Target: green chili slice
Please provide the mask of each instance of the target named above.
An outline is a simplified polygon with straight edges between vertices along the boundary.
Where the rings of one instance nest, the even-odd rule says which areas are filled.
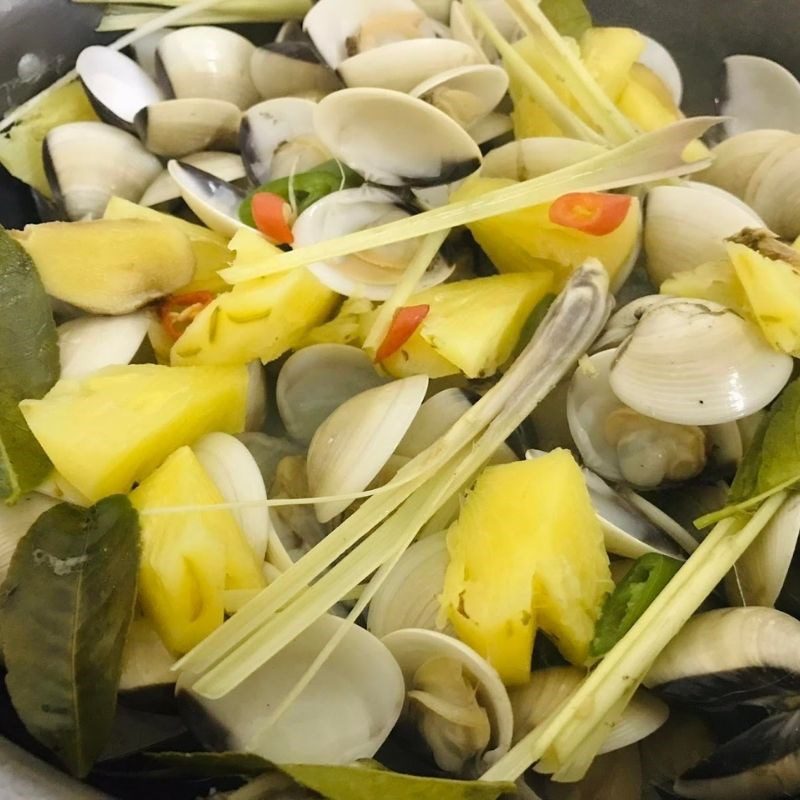
[[[649,553],[637,559],[631,569],[611,594],[606,597],[600,617],[596,623],[594,638],[590,646],[590,654],[594,657],[604,656],[629,630],[655,599],[681,567],[683,562],[657,553]]]
[[[322,198],[333,192],[348,188],[355,188],[363,184],[363,178],[347,166],[336,160],[330,160],[311,170],[271,181],[251,191],[243,201],[239,209],[239,217],[246,224],[255,227],[251,207],[252,196],[257,193],[266,192],[278,195],[288,202],[294,204],[298,215]]]

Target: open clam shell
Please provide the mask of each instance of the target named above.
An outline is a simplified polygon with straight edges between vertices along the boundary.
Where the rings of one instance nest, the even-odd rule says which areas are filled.
[[[157,68],[161,83],[167,87],[171,95],[177,98],[208,98],[228,101],[242,109],[248,108],[260,99],[251,77],[251,60],[255,47],[248,39],[227,29],[210,26],[192,26],[171,32],[159,42],[157,49]]]
[[[161,164],[155,156],[149,153],[133,135],[104,123],[96,122],[75,122],[56,127],[47,134],[42,148],[46,176],[56,202],[68,220],[96,219],[102,216],[110,198],[114,195],[137,203],[147,187],[161,173]]]
[[[226,101],[204,98],[184,98],[162,101],[142,109],[137,113],[134,121],[136,130],[145,147],[153,154],[164,157],[177,158],[208,149],[236,150],[241,116],[237,106]]]
[[[238,154],[219,151],[202,151],[182,157],[182,162],[190,165],[221,179],[226,182],[233,183],[240,181],[245,177],[245,170],[241,158]],[[165,168],[148,187],[138,203],[150,207],[167,204],[180,199],[181,195],[179,188]]]
[[[399,92],[380,89],[361,88],[342,90],[322,99],[315,110],[314,124],[318,137],[334,156],[364,176],[368,181],[385,186],[423,187],[450,184],[473,173],[480,167],[481,154],[477,145],[464,129],[444,113],[421,100]]]
[[[441,612],[440,596],[443,590],[445,574],[449,561],[445,531],[427,536],[414,543],[405,551],[378,590],[370,603],[367,620],[367,628],[375,635],[382,638],[395,631],[408,628],[431,630],[440,630],[437,620]]]
[[[494,150],[485,156],[481,169],[481,177],[494,178],[505,178],[521,181],[532,179],[577,163],[602,153],[604,148],[599,145],[572,139],[556,137],[537,137],[516,140]]]
[[[450,5],[449,18],[450,31],[453,38],[470,46],[479,58],[486,63],[495,62],[499,56],[493,45],[476,31],[467,14],[462,3],[458,0],[454,0]]]
[[[683,82],[680,70],[675,60],[671,54],[661,43],[646,35],[642,35],[645,45],[644,49],[639,58],[639,62],[648,68],[660,78],[669,90],[676,107],[680,108],[683,97]]]
[[[386,384],[360,393],[341,405],[318,427],[309,447],[307,460],[308,480],[312,495],[317,497],[343,495],[363,491],[376,476],[392,455],[414,419],[423,401],[428,384],[427,376],[415,376]],[[316,503],[315,509],[320,522],[328,521],[351,505],[352,499]]]
[[[644,313],[650,308],[676,299],[668,295],[655,294],[642,296],[624,305],[610,317],[601,335],[592,346],[592,352],[598,352],[606,349],[618,347],[633,331]]]
[[[409,699],[409,707],[421,706],[423,710],[419,726],[440,767],[451,772],[459,772],[472,760],[474,770],[481,772],[505,754],[512,743],[513,715],[508,694],[496,670],[474,651],[453,637],[434,631],[419,629],[405,629],[392,632],[382,640],[400,665]],[[462,739],[454,732],[460,725],[449,714],[458,715],[460,698],[454,698],[446,686],[448,677],[461,681],[468,680],[468,692],[485,712],[489,723],[488,743],[477,753]],[[423,671],[436,667],[433,661],[452,670],[440,679],[431,680]]]
[[[621,345],[610,367],[609,379],[611,390],[620,400],[639,413],[655,419],[680,425],[715,425],[740,419],[764,408],[775,398],[788,381],[792,370],[792,357],[775,351],[767,344],[754,324],[746,321],[721,305],[708,301],[693,300],[658,305],[645,312],[628,340]]]
[[[487,154],[513,140],[513,121],[510,115],[497,111],[488,114],[468,127],[468,132],[473,139],[480,147],[482,153]]]
[[[273,724],[268,724],[270,714],[289,693],[326,644],[346,622],[332,615],[324,615],[231,692],[219,699],[209,700],[192,692],[193,676],[184,672],[178,681],[177,698],[182,716],[192,731],[207,748],[220,751],[230,750],[252,752],[276,763],[345,764],[373,756],[392,730],[401,712],[405,696],[403,676],[393,656],[384,644],[363,628],[349,625],[342,641],[287,710]]]
[[[778,235],[790,239],[795,239],[800,233],[800,223],[797,218],[800,210],[800,192],[797,188],[797,175],[800,168],[800,137],[794,136],[788,139],[779,141],[770,154],[762,160],[753,173],[745,191],[745,196],[747,200],[764,220],[767,226]]]
[[[341,404],[364,391],[383,385],[387,381],[379,375],[372,362],[364,351],[352,346],[333,344],[318,344],[302,349],[290,356],[279,372],[276,387],[276,399],[279,413],[289,436],[297,442],[308,445],[319,427]]]
[[[321,61],[315,48],[308,41],[286,40],[264,45],[253,52],[250,65],[252,82],[263,100],[286,97],[320,97],[342,88],[343,84],[335,72]]]
[[[153,79],[134,61],[117,50],[101,46],[91,46],[80,52],[76,64],[76,69],[93,107],[101,118],[108,123],[132,130],[135,116],[141,109],[164,99],[164,95]]]
[[[392,192],[372,186],[364,186],[331,193],[306,209],[297,219],[293,227],[294,246],[300,247],[326,241],[336,237],[410,216],[411,210]],[[384,300],[389,297],[415,253],[420,242],[414,239],[399,244],[362,252],[333,260],[316,262],[309,266],[310,271],[325,285],[342,295],[362,297],[372,300]],[[440,254],[434,260],[418,284],[419,289],[429,288],[443,282],[455,268]]]
[[[264,101],[254,106],[243,115],[240,133],[240,148],[249,179],[257,185],[293,174],[307,171],[330,159],[330,154],[315,133],[314,122],[315,103],[304,98],[286,97]]]

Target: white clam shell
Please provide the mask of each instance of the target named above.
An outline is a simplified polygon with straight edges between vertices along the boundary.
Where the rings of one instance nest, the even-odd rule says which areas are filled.
[[[193,26],[174,31],[163,38],[157,46],[157,55],[159,70],[177,98],[194,98],[198,97],[225,100],[233,103],[241,109],[246,109],[258,101],[259,95],[251,79],[250,66],[255,47],[247,38],[226,29],[210,26]]]
[[[514,742],[518,741],[531,730],[539,725],[569,697],[585,677],[585,673],[577,668],[568,666],[548,668],[532,672],[529,683],[509,690],[514,716]],[[612,752],[642,740],[659,728],[668,718],[669,710],[665,703],[645,690],[639,690],[635,695],[617,723],[612,726],[606,739],[600,749],[601,754]]]
[[[393,192],[366,185],[358,188],[333,192],[312,205],[297,218],[293,227],[294,247],[301,247],[318,243],[383,223],[409,214]],[[346,257],[311,264],[309,268],[318,280],[336,292],[348,296],[362,297],[372,300],[386,300],[402,277],[404,266],[379,265],[372,259],[357,253]],[[430,288],[445,281],[455,268],[439,254],[418,283],[418,289]],[[413,256],[413,247],[406,243],[392,249],[393,254],[403,253],[409,258]]]
[[[340,79],[327,65],[321,63],[314,47],[306,41],[294,41],[290,40],[272,43],[256,49],[252,54],[250,66],[252,81],[260,95],[264,99],[298,96],[306,96],[312,93],[325,95],[342,87]]]
[[[755,541],[740,558],[726,579],[727,596],[732,605],[755,606],[774,606],[786,580],[800,534],[800,495],[794,494],[788,498]]]
[[[140,348],[150,326],[151,318],[147,312],[141,311],[130,314],[113,317],[94,316],[77,318],[61,324],[57,329],[62,379],[80,379],[106,366],[128,364]]]
[[[443,590],[445,574],[449,561],[445,532],[439,532],[428,536],[414,543],[405,551],[378,590],[370,603],[367,620],[367,628],[375,635],[382,638],[395,631],[408,628],[439,630],[437,622],[441,609],[439,598]]]
[[[279,372],[276,387],[276,401],[280,415],[289,436],[300,443],[308,445],[319,427],[341,404],[364,391],[384,384],[386,380],[379,375],[370,359],[364,351],[356,347],[334,344],[318,344],[302,349],[290,356]]]
[[[183,163],[189,164],[227,182],[236,182],[245,177],[245,170],[241,158],[238,154],[219,151],[203,151],[182,157]],[[148,187],[139,202],[143,205],[151,207],[176,200],[180,198],[180,190],[166,168]]]
[[[307,461],[308,483],[313,496],[334,496],[363,491],[376,476],[392,455],[414,419],[423,401],[428,385],[427,376],[414,376],[386,384],[360,393],[343,404],[319,426],[309,446]],[[328,521],[351,505],[352,499],[316,503],[315,509],[320,522]]]
[[[350,625],[341,642],[288,709],[274,724],[264,727],[269,715],[291,691],[321,650],[345,623],[342,619],[326,614],[297,637],[282,650],[232,691],[220,699],[210,701],[191,692],[193,677],[185,672],[178,681],[178,700],[190,700],[185,706],[187,724],[207,745],[221,749],[253,752],[276,763],[349,764],[359,759],[371,758],[388,736],[400,715],[405,697],[403,676],[394,658],[385,645],[363,628]]]
[[[602,146],[578,140],[558,137],[538,137],[516,140],[492,151],[485,156],[481,169],[481,176],[489,178],[506,178],[521,181],[532,179],[577,163],[597,155],[605,151]]]
[[[657,186],[648,193],[644,227],[644,247],[647,259],[647,271],[652,282],[657,286],[676,273],[694,268],[706,262],[726,259],[725,239],[748,227],[765,227],[764,222],[755,211],[743,207],[741,200],[715,187],[696,184],[691,186]]]
[[[513,726],[513,715],[508,693],[495,669],[472,649],[458,640],[443,633],[421,629],[406,629],[393,632],[382,639],[399,664],[407,687],[412,686],[415,673],[426,662],[435,658],[449,658],[460,663],[476,684],[478,702],[487,712],[491,726],[492,736],[489,748],[481,758],[483,765],[488,766],[494,763],[506,753],[511,745]]]
[[[380,89],[361,88],[343,90],[323,98],[315,109],[314,124],[318,137],[334,156],[364,176],[367,180],[381,185],[422,187],[452,183],[475,172],[480,167],[481,155],[478,146],[461,126],[445,114],[423,101],[399,92]]]
[[[795,136],[790,139],[779,142],[770,156],[763,160],[751,178],[746,191],[747,199],[764,220],[767,226],[778,235],[790,239],[795,239],[800,233],[800,191],[797,178],[800,167],[800,137]]]
[[[499,145],[509,139],[513,139],[513,121],[510,115],[495,110],[475,122],[467,128],[468,133],[481,148],[483,152],[495,145]]]
[[[770,348],[756,327],[722,306],[713,302],[692,300],[659,305],[646,312],[627,341],[620,347],[610,371],[610,387],[620,400],[641,414],[671,423],[702,426],[725,423],[747,416],[763,408],[774,399],[789,379],[793,363],[791,358]]]
[[[221,433],[210,433],[198,440],[192,447],[198,459],[219,490],[225,501],[238,506],[230,509],[259,563],[264,560],[270,536],[275,536],[266,502],[267,494],[259,467],[247,447],[232,435]]]
[[[509,83],[508,73],[501,67],[487,64],[478,64],[464,67],[457,67],[437,74],[415,86],[410,92],[411,96],[421,98],[439,108],[465,127],[470,128],[474,123],[494,110],[506,94]]]
[[[24,495],[12,506],[0,504],[0,583],[6,578],[11,559],[18,543],[41,514],[56,505],[58,501],[37,492],[33,492]]]
[[[226,101],[204,98],[185,98],[161,101],[140,110],[135,117],[135,128],[145,147],[153,154],[164,157],[176,158],[207,149],[236,149],[241,114],[237,106]]]
[[[661,43],[650,37],[642,34],[645,47],[639,58],[639,62],[648,68],[660,78],[668,88],[676,106],[680,107],[683,96],[683,82],[679,67],[670,53]]]
[[[564,783],[550,782],[547,787],[547,800],[641,800],[646,797],[650,800],[657,795],[643,794],[642,764],[638,745],[631,745],[596,757],[583,778],[575,783]],[[529,796],[522,800],[542,800],[537,796]]]
[[[141,109],[164,99],[164,95],[151,77],[133,60],[116,50],[101,46],[91,46],[81,51],[76,62],[76,70],[98,114],[108,123],[130,128],[135,116]]]
[[[161,172],[161,163],[131,134],[101,122],[75,122],[56,127],[46,135],[43,151],[46,175],[55,199],[63,208],[68,219],[75,220],[101,217],[110,198],[114,195],[137,203],[147,187]]]
[[[481,60],[487,63],[495,61],[499,55],[493,45],[489,42],[475,30],[461,2],[455,0],[450,4],[449,17],[449,27],[453,38],[470,46]]]
[[[622,307],[611,316],[602,334],[595,342],[592,347],[593,352],[619,346],[631,333],[645,311],[654,306],[675,300],[672,296],[656,294],[658,295],[645,295],[634,300]]]
[[[162,39],[173,32],[174,28],[163,28],[143,36],[130,45],[130,49],[136,61],[143,70],[154,80],[158,80],[156,61],[157,48]]]
[[[761,128],[776,128],[800,134],[800,84],[791,72],[775,62],[765,58],[749,55],[734,55],[725,59],[726,79],[726,96],[721,105],[721,115],[733,118],[724,122],[726,132],[730,136]]]

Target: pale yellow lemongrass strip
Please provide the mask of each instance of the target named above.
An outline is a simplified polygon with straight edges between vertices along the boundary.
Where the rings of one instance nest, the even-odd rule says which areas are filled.
[[[557,73],[563,77],[566,86],[587,115],[612,143],[619,144],[633,139],[640,133],[629,119],[618,109],[580,59],[571,50],[546,16],[533,0],[505,0],[525,32],[542,46],[543,53]]]
[[[566,136],[602,145],[607,143],[603,136],[589,126],[567,105],[558,96],[553,90],[525,60],[515,48],[505,39],[489,16],[485,13],[476,0],[464,0],[463,5],[472,21],[481,29],[503,59],[506,70],[522,83],[535,101],[545,110]]]
[[[172,23],[172,27],[203,25],[257,24],[277,22],[288,16],[282,13],[274,13],[270,10],[255,10],[248,11],[243,9],[239,11],[218,11],[214,10],[198,12],[192,14]],[[136,11],[126,12],[120,8],[115,8],[104,15],[96,27],[97,33],[114,33],[124,31],[134,30],[141,26],[147,25],[159,16],[160,12],[155,10],[149,11]],[[297,15],[287,15],[293,17]]]
[[[720,121],[717,117],[697,117],[679,121],[657,131],[647,133],[628,143],[557,171],[485,194],[475,199],[456,202],[387,224],[370,228],[280,254],[270,259],[268,267],[231,267],[220,271],[220,276],[229,283],[235,284],[269,274],[400,242],[413,238],[447,230],[477,221],[551,201],[566,193],[582,191],[605,191],[688,174],[707,168],[709,159],[686,164],[681,156],[686,146]]]
[[[481,780],[514,780],[546,755],[548,768],[569,769],[570,761],[586,740],[626,696],[632,696],[632,690],[640,684],[655,659],[694,613],[770,520],[787,497],[785,492],[769,499],[745,525],[741,519],[728,519],[718,524],[683,565],[676,575],[618,644],[612,649],[565,703],[544,723],[533,730],[482,776]]]
[[[507,372],[499,384],[492,389],[425,453],[443,453],[443,460],[432,478],[404,503],[392,519],[398,521],[402,512],[404,525],[413,523],[412,514],[419,512],[422,526],[494,453],[585,352],[604,324],[607,314],[608,277],[599,262],[592,260],[576,271],[528,346]],[[286,610],[276,620],[262,613],[238,646],[228,647],[223,660],[213,654],[211,660],[217,664],[194,686],[198,692],[214,696],[224,695],[245,679],[322,614],[359,579],[363,569],[376,569],[385,557],[387,524],[379,529],[308,589],[292,594],[291,609],[287,608],[288,600],[280,607]],[[486,421],[474,427],[478,432],[485,427],[483,434],[470,446],[477,433],[455,439],[459,446],[447,446],[470,416],[481,421],[485,415]],[[205,641],[211,640],[245,612],[241,612]],[[461,452],[463,457],[453,459],[453,454]],[[466,432],[473,428],[467,421]]]
[[[449,233],[445,230],[428,235],[421,243],[391,295],[379,308],[377,314],[363,345],[363,349],[374,355],[388,332],[397,310],[403,306],[414,293],[419,282],[437,255]]]

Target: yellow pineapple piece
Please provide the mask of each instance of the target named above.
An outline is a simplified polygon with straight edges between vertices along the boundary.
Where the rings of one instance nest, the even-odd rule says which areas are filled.
[[[199,291],[223,292],[231,287],[217,275],[219,270],[228,267],[233,255],[228,246],[228,240],[220,234],[201,226],[118,197],[112,197],[108,204],[104,213],[104,219],[117,220],[129,220],[134,219],[167,223],[183,232],[189,240],[196,262],[194,274],[190,282],[176,290],[175,294]]]
[[[441,604],[459,637],[486,657],[509,686],[529,680],[532,649],[537,628],[548,634],[571,663],[584,664],[605,595],[614,588],[602,534],[579,467],[568,450],[555,450],[535,460],[486,467],[462,505],[459,517],[448,532],[449,561]]]
[[[553,288],[550,272],[528,274],[500,275],[442,284],[414,295],[407,301],[406,306],[430,305],[429,313],[417,331],[397,353],[382,363],[385,369],[395,376],[426,374],[433,378],[456,374],[460,371],[472,378],[491,376],[511,355],[526,321],[538,303]]]
[[[169,453],[209,432],[241,433],[244,425],[248,375],[246,367],[210,367],[176,368],[147,364],[108,367],[79,380],[60,380],[41,400],[24,400],[20,407],[28,425],[59,473],[80,492],[93,502],[111,494],[129,491],[133,483],[146,477]]]
[[[264,269],[269,268],[271,259],[282,252],[279,248],[268,241],[256,230],[247,227],[239,229],[230,241],[228,247],[235,255],[231,264],[232,268],[240,267],[245,268],[258,267]]]
[[[584,33],[580,42],[581,58],[589,71],[603,89],[614,102],[618,100],[628,80],[628,74],[643,52],[645,44],[644,40],[639,32],[630,28],[614,27],[591,28]]]
[[[626,218],[616,230],[604,236],[594,236],[578,230],[561,226],[548,220],[550,204],[543,204],[474,222],[468,226],[476,240],[500,272],[535,272],[545,270],[555,272],[558,287],[562,286],[573,270],[591,256],[602,262],[613,284],[615,276],[621,273],[637,249],[641,226],[640,202],[634,198]],[[453,194],[453,200],[473,200],[485,194],[515,184],[512,179],[475,178],[468,181]]]
[[[369,332],[375,306],[373,302],[364,298],[353,297],[345,299],[335,317],[329,321],[311,329],[297,345],[297,349],[315,344],[344,344],[358,347],[362,346]]]
[[[298,345],[311,328],[323,322],[334,309],[338,296],[322,284],[307,269],[296,269],[238,284],[230,292],[220,295],[200,312],[172,348],[171,361],[173,365],[206,364],[245,364],[259,358],[265,364]]]
[[[708,300],[719,303],[735,311],[743,316],[750,316],[750,310],[744,289],[731,262],[727,261],[711,262],[700,265],[694,269],[678,272],[664,282],[660,288],[661,294],[682,297]]]
[[[224,592],[232,590],[258,590],[264,586],[263,572],[230,510],[217,509],[209,511],[195,510],[177,514],[144,514],[140,515],[142,548],[139,577],[139,599],[143,610],[158,632],[166,646],[176,654],[186,653],[224,622]],[[217,505],[224,502],[223,497],[190,448],[185,446],[177,450],[130,494],[131,503],[141,512],[166,507]]]

